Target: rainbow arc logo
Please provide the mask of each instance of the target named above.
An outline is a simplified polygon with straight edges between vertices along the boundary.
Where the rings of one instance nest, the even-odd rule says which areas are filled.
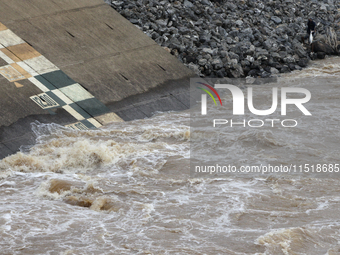
[[[205,86],[210,89],[210,90],[214,92],[214,93],[218,98],[221,105],[222,107],[222,102],[220,97],[216,90],[211,86],[207,84],[201,82],[197,82],[197,83]],[[217,104],[217,103],[213,95],[206,89],[200,88],[202,87],[197,87],[197,88],[202,90],[206,92],[213,100],[215,104],[216,106]]]
[[[206,94],[202,94],[201,97],[201,107],[202,105],[201,111],[202,115],[206,115],[207,107],[207,98]],[[206,87],[212,91],[217,97],[218,98],[221,105],[222,107],[222,102],[220,97],[216,90],[211,86],[207,84],[201,82],[197,82],[197,83],[202,85]],[[208,94],[213,100],[216,106],[217,106],[217,103],[212,93],[208,90],[204,88],[198,87],[197,88],[201,90],[202,90]]]

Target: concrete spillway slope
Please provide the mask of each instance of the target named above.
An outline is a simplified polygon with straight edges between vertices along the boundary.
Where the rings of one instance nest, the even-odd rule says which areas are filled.
[[[188,93],[189,79],[194,74],[176,59],[109,6],[101,0],[0,0],[0,147],[0,158],[17,151],[21,145],[29,145],[34,143],[30,124],[36,120],[42,123],[55,123],[77,129],[97,128],[111,121],[124,121],[151,116],[156,111],[180,110],[189,108],[189,97]]]

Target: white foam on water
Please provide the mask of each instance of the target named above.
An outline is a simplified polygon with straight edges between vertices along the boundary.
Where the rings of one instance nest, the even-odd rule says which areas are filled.
[[[299,121],[299,126],[287,132],[283,127],[259,129],[220,129],[220,139],[206,139],[216,137],[204,129],[190,133],[189,123],[190,115],[188,111],[180,112],[159,113],[152,118],[122,123],[113,123],[98,130],[76,131],[53,124],[33,124],[33,129],[37,137],[37,145],[27,151],[10,156],[0,161],[0,244],[3,253],[12,254],[164,254],[333,254],[338,248],[340,227],[338,223],[338,212],[340,207],[339,182],[337,178],[320,178],[271,174],[254,178],[190,178],[189,173],[190,141],[202,141],[207,147],[222,143],[226,162],[237,165],[257,163],[262,164],[277,162],[283,164],[300,163],[339,162],[339,87],[336,77],[340,69],[337,63],[330,64],[326,60],[306,70],[287,75],[279,80],[278,86],[299,86],[308,88],[312,92],[313,99],[308,106],[313,115],[310,120],[317,121],[318,125],[310,125],[311,121],[293,111],[289,110]],[[227,103],[215,116],[231,108]],[[265,85],[259,85],[255,90],[268,89]],[[203,148],[200,155],[204,158],[208,153]],[[269,98],[267,94],[262,96],[263,102]],[[327,88],[320,86],[320,82],[327,84]],[[252,117],[247,113],[245,118]]]

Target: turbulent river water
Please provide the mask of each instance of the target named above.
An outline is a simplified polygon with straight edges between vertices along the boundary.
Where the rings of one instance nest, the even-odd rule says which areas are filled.
[[[78,131],[67,129],[54,124],[31,124],[37,138],[37,144],[28,151],[15,154],[0,161],[0,254],[276,254],[340,254],[340,182],[335,173],[325,177],[282,174],[269,174],[257,177],[197,178],[190,177],[190,139],[197,139],[201,134],[190,134],[190,111],[155,114],[152,118],[127,122],[113,123],[98,130]],[[303,117],[295,117],[302,121],[297,127],[286,130],[281,127],[260,129],[228,129],[230,140],[225,143],[226,163],[235,165],[244,164],[249,160],[270,163],[276,162],[284,165],[295,164],[339,163],[340,121],[340,58],[312,62],[309,68],[280,77],[276,86],[294,86],[307,88],[313,96],[307,108],[312,112],[311,121],[304,121]],[[265,89],[272,85],[267,84],[256,87]]]

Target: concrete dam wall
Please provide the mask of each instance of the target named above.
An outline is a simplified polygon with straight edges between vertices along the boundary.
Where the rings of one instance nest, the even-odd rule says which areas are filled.
[[[77,129],[98,128],[107,123],[115,121],[126,121],[141,118],[149,117],[156,111],[182,110],[189,108],[189,79],[195,75],[174,57],[162,48],[108,5],[101,0],[0,0],[0,142],[0,159],[17,151],[21,145],[30,145],[35,143],[30,124],[36,120],[42,123],[55,123]]]

